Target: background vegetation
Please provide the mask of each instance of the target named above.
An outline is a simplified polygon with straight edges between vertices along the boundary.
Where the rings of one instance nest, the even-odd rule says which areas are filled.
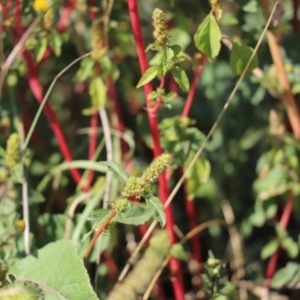
[[[300,275],[299,256],[299,164],[300,138],[299,95],[300,89],[299,7],[297,0],[269,1],[265,0],[205,1],[175,0],[153,1],[121,0],[83,1],[4,0],[0,5],[0,245],[0,299],[180,299],[298,299]],[[253,51],[276,4],[275,12],[257,53]],[[244,79],[235,93],[231,93],[239,78]],[[224,115],[219,118],[225,103],[229,105]],[[211,130],[216,120],[219,125]]]

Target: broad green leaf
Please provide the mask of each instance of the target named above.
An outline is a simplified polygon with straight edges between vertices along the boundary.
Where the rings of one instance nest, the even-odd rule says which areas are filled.
[[[267,175],[265,177],[256,179],[253,185],[255,191],[258,195],[259,199],[264,200],[268,199],[275,196],[280,195],[284,193],[288,190],[290,189],[289,180],[289,175],[285,169],[282,165],[276,165],[275,167],[271,169]]]
[[[266,134],[266,130],[264,129],[259,130],[253,128],[247,129],[240,141],[240,146],[242,150],[248,150],[255,146]]]
[[[236,43],[233,43],[233,46],[231,50],[230,57],[230,65],[233,72],[238,75],[241,75],[246,67],[251,56],[253,52],[253,49],[245,45],[240,44]],[[249,76],[253,70],[254,69],[258,66],[258,58],[256,54],[255,54],[245,74],[245,76]]]
[[[290,282],[293,278],[296,273],[299,269],[299,265],[296,263],[292,262],[288,262],[286,266],[283,268],[277,271],[272,279],[271,283],[271,287],[275,289],[280,289]]]
[[[299,252],[299,247],[298,243],[297,243],[290,237],[284,237],[286,238],[282,239],[281,244],[282,248],[286,250],[288,254],[288,256],[292,258],[296,258],[298,256]]]
[[[292,93],[295,94],[299,94],[300,92],[300,83],[295,83],[292,87]]]
[[[58,240],[64,237],[65,230],[65,226],[68,216],[64,214],[53,214],[45,213],[38,216],[37,222],[42,229],[44,233],[45,238],[44,236],[43,243]]]
[[[291,280],[288,282],[287,286],[289,289],[293,289],[300,281],[300,267],[298,264],[298,269],[296,273],[292,276]]]
[[[148,96],[149,101],[151,99],[156,99],[158,96],[158,92],[156,91],[152,91]]]
[[[105,222],[112,212],[114,210],[110,209],[100,209],[93,211],[89,217],[86,219],[89,220],[92,224],[93,222],[92,228],[93,229],[84,234],[82,239],[81,242],[84,242],[88,236],[89,236],[96,230]],[[105,229],[102,234],[104,234],[106,233]]]
[[[90,280],[81,258],[76,253],[76,249],[70,241],[64,239],[47,245],[41,249],[33,256],[29,256],[15,263],[10,270],[11,273],[18,277],[19,276],[38,284],[45,294],[45,300],[69,299],[76,300],[80,300],[84,299],[91,300],[96,300],[98,299],[90,284]]]
[[[187,261],[185,260],[187,260],[187,256],[183,246],[182,244],[176,243],[177,244],[173,244],[170,251],[171,256],[172,256],[181,260]]]
[[[150,218],[154,216],[155,211],[152,209],[138,205],[133,204],[129,204],[125,212],[121,212],[116,215],[115,221],[125,224],[138,225],[143,224],[149,220]]]
[[[39,62],[43,59],[44,54],[47,48],[48,42],[47,38],[45,37],[41,38],[43,39],[38,40],[37,47],[36,45],[35,51],[36,61]]]
[[[156,66],[154,66],[147,69],[147,70],[140,79],[136,87],[138,88],[146,84],[152,80],[157,76],[158,72],[158,67]]]
[[[273,255],[277,250],[278,248],[278,243],[276,239],[272,240],[263,247],[261,251],[261,257],[262,259],[266,259]]]
[[[250,13],[257,13],[258,9],[258,4],[256,0],[251,0],[246,3],[248,4],[245,4],[242,8],[243,11]]]
[[[127,182],[128,177],[126,173],[124,168],[115,162],[113,161],[111,162],[103,161],[98,163],[107,166],[109,170],[113,173],[114,177],[118,180],[125,183]]]
[[[282,225],[278,224],[276,224],[275,228],[278,235],[281,239],[283,239],[288,236],[288,232],[287,231]]]
[[[163,205],[159,198],[155,197],[151,197],[151,198],[146,200],[149,207],[154,209],[156,213],[158,219],[161,225],[161,227],[165,227],[164,226],[166,222],[166,218]]]
[[[220,51],[221,47],[221,38],[222,34],[220,29],[218,23],[215,18],[212,14],[209,14],[203,21],[199,26],[195,34],[194,38],[195,44],[198,50],[207,55],[209,59],[212,59],[218,55]]]
[[[177,93],[173,92],[171,92],[169,93],[163,97],[163,100],[164,104],[170,104],[172,101],[173,100],[178,96]]]
[[[102,107],[106,104],[107,98],[107,92],[106,87],[103,81],[100,76],[96,76],[98,77],[94,77],[90,83],[89,88],[89,93],[91,98],[92,106],[95,108]]]
[[[100,209],[93,211],[89,217],[87,219],[93,223],[93,227],[92,225],[93,230],[98,228],[101,224],[105,222],[112,212],[114,210],[110,209]]]
[[[51,44],[52,49],[56,56],[60,56],[61,55],[62,39],[61,35],[56,32],[58,31],[54,30],[51,33],[50,46]]]
[[[177,66],[176,66],[172,68],[171,71],[175,81],[176,81],[179,86],[184,92],[188,92],[189,90],[189,81],[185,71]]]
[[[210,174],[211,170],[211,166],[209,161],[207,159],[200,157],[196,162],[187,176],[187,191],[189,200],[193,200],[198,194],[198,191],[200,187],[208,181]],[[195,154],[194,152],[190,152],[190,154],[186,160],[184,164],[184,170],[186,169],[193,158]]]
[[[86,57],[82,62],[79,70],[76,75],[75,79],[80,82],[87,80],[90,76],[91,76],[92,72],[95,62],[91,57]]]
[[[170,38],[172,45],[176,45],[177,44],[181,46],[184,51],[191,42],[191,36],[189,35],[187,31],[186,31],[180,27],[174,27],[170,32],[170,34],[171,38]],[[177,55],[179,53],[178,51]]]

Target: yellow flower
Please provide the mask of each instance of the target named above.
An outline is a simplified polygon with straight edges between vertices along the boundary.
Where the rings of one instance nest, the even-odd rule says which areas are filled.
[[[43,12],[47,10],[49,6],[49,4],[48,0],[34,0],[33,5],[34,10],[38,12]]]

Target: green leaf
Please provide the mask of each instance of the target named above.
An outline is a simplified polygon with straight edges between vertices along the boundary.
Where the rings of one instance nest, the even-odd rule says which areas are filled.
[[[119,213],[118,213],[115,219],[115,221],[125,224],[138,225],[143,224],[149,220],[150,218],[154,216],[155,211],[152,209],[138,205],[130,203],[127,207],[124,213],[123,211]]]
[[[156,66],[154,66],[147,69],[147,70],[140,79],[136,87],[138,88],[146,84],[152,80],[157,76],[158,72],[158,67]]]
[[[92,72],[95,62],[92,58],[88,57],[82,61],[80,68],[75,77],[76,80],[80,82],[87,80],[90,76],[91,76]]]
[[[113,161],[111,162],[103,161],[98,163],[107,166],[109,170],[113,173],[114,178],[124,183],[126,183],[128,179],[128,177],[126,173],[124,168],[115,162]]]
[[[176,44],[180,45],[184,51],[191,42],[191,37],[188,33],[187,31],[180,27],[174,27],[170,32],[170,36],[171,36],[170,40],[172,45],[176,46]],[[177,55],[179,53],[178,51]]]
[[[164,227],[166,222],[166,218],[163,205],[159,198],[155,197],[151,197],[151,198],[146,200],[147,203],[149,207],[154,209],[156,213],[156,215],[161,225],[161,227]]]
[[[246,12],[253,13],[257,13],[258,9],[258,4],[256,0],[250,0],[249,2],[242,7],[242,10]]]
[[[207,159],[200,157],[196,162],[190,171],[187,175],[187,191],[189,200],[193,200],[198,194],[197,194],[200,187],[208,181],[210,174],[211,170],[211,166],[209,161]],[[188,166],[194,157],[195,153],[194,151],[191,151],[184,164],[184,170],[186,170]]]
[[[51,243],[38,251],[35,256],[29,256],[16,262],[9,271],[18,277],[19,276],[38,284],[45,294],[45,300],[69,299],[76,300],[80,300],[85,299],[94,300],[98,299],[90,284],[90,280],[81,258],[77,255],[76,250],[72,243],[69,241],[64,239],[53,243]]]
[[[177,93],[173,92],[171,92],[169,93],[163,97],[164,104],[165,103],[169,103],[177,97]]]
[[[300,93],[300,83],[295,83],[292,87],[292,93],[295,95]]]
[[[209,14],[203,21],[198,28],[195,34],[194,38],[195,44],[198,50],[207,55],[209,59],[212,59],[218,55],[220,51],[221,47],[221,38],[222,34],[220,29],[218,23],[215,18],[212,14]]]
[[[299,269],[299,265],[296,263],[292,262],[288,262],[286,266],[283,268],[277,271],[272,279],[271,283],[271,287],[275,289],[280,289],[286,285],[287,284],[292,280],[295,274]]]
[[[51,37],[50,44],[52,48],[52,49],[56,56],[60,56],[61,55],[62,39],[60,34],[58,34],[56,30],[53,30],[51,33]]]
[[[230,65],[233,72],[238,75],[241,75],[246,67],[251,56],[253,52],[252,48],[245,45],[240,44],[236,43],[233,43],[233,46],[231,50],[230,57]],[[245,77],[250,75],[254,68],[255,69],[258,65],[258,58],[256,54],[255,54],[245,74]]]
[[[189,81],[185,71],[177,66],[176,66],[172,68],[171,71],[175,81],[176,81],[179,86],[183,91],[188,92],[189,90]]]
[[[292,258],[296,258],[298,256],[299,252],[299,248],[298,243],[297,243],[290,237],[285,237],[281,242],[282,248],[286,250],[288,254],[288,256]]]
[[[110,209],[100,209],[93,211],[89,217],[86,219],[93,223],[92,228],[93,229],[84,234],[82,239],[81,242],[85,241],[85,239],[89,236],[105,222],[112,212],[114,210]],[[102,233],[105,233],[105,229],[104,232]]]
[[[282,165],[276,165],[275,167],[271,169],[265,177],[256,179],[253,185],[255,191],[258,195],[259,199],[264,200],[268,199],[268,198],[283,194],[284,193],[288,190],[290,189],[289,182],[289,175],[285,169]]]
[[[89,217],[87,219],[93,223],[93,227],[92,225],[93,230],[98,228],[98,227],[105,222],[112,212],[114,210],[110,209],[100,209],[93,211]]]
[[[37,47],[36,45],[35,51],[36,61],[39,62],[41,61],[47,48],[48,42],[47,38],[45,37],[41,38],[43,39],[38,40]]]
[[[53,214],[45,213],[38,216],[37,222],[42,229],[44,233],[45,236],[45,240],[48,242],[56,240],[58,240],[64,237],[65,229],[65,225],[68,217],[64,214]]]
[[[261,257],[262,259],[266,259],[272,255],[277,251],[278,247],[278,243],[276,239],[274,240],[272,240],[263,247],[261,251]]]
[[[148,96],[149,101],[151,99],[156,99],[158,96],[159,95],[157,91],[152,91]]]
[[[177,244],[173,244],[171,248],[170,253],[172,256],[181,260],[185,261],[187,260],[187,256],[185,250],[184,252],[184,248],[182,244],[176,243]]]
[[[100,76],[96,76],[98,77],[94,77],[90,83],[89,88],[89,93],[91,98],[92,106],[95,108],[102,107],[106,104],[107,98],[107,92],[106,87],[103,81]]]

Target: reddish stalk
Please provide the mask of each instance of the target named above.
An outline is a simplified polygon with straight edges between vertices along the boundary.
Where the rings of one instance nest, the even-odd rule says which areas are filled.
[[[188,219],[189,230],[191,231],[193,229],[198,226],[197,217],[197,212],[194,200],[190,200],[188,197],[186,189],[187,189],[186,184],[185,184],[184,188],[185,208]],[[200,243],[199,238],[196,234],[190,239],[192,250],[192,258],[200,264],[202,261],[202,257],[201,252],[202,254],[202,248]]]
[[[207,56],[205,55],[203,55],[200,60],[199,65],[195,71],[194,70],[194,75],[191,83],[189,92],[187,97],[185,103],[181,116],[182,117],[188,117],[188,116],[190,112],[194,97],[197,85],[198,80],[202,73],[203,67],[207,60]]]
[[[89,140],[88,159],[90,160],[94,160],[94,156],[97,146],[97,132],[96,130],[98,126],[98,111],[95,107],[94,109],[91,118],[90,122],[90,126],[91,132],[89,136]],[[92,182],[94,177],[94,173],[96,173],[92,170],[89,170],[88,174],[87,176],[89,185],[91,185]]]
[[[71,14],[74,8],[74,4],[75,4],[73,0],[72,1],[68,1],[66,5],[61,11],[61,15],[59,20],[57,24],[57,31],[60,33],[65,31],[68,27],[70,23],[71,18],[70,17]]]
[[[49,102],[47,102],[44,108],[44,112],[46,115],[50,123],[50,125],[55,135],[58,142],[58,145],[66,161],[72,161],[73,159],[69,148],[67,144],[55,114]],[[28,83],[31,90],[38,103],[41,103],[43,99],[43,89],[39,81],[38,76],[38,72],[31,55],[29,51],[25,49],[22,55],[27,64],[28,68]],[[21,23],[21,1],[17,0],[15,9],[17,34],[18,34],[20,38],[23,34]],[[71,169],[70,171],[71,175],[76,183],[79,183],[81,179],[81,173],[76,169]]]
[[[291,216],[293,210],[294,196],[292,192],[290,192],[289,195],[288,199],[286,203],[279,223],[282,228],[286,229]],[[265,277],[270,280],[274,275],[276,270],[278,258],[279,258],[280,249],[277,249],[276,253],[272,255],[272,256],[269,261],[267,268]],[[270,282],[267,282],[264,286],[269,287]]]
[[[128,0],[129,13],[135,41],[141,72],[143,75],[148,68],[148,61],[146,56],[140,21],[137,4],[137,0]],[[146,100],[147,112],[150,130],[152,136],[154,157],[158,157],[162,152],[158,127],[157,114],[151,112],[149,105],[151,100],[148,99],[148,95],[152,92],[152,85],[149,81],[144,87],[144,91]],[[170,271],[175,277],[172,283],[176,300],[185,300],[181,267],[179,262],[176,258],[172,258],[169,265]],[[160,190],[159,194],[161,202],[165,203],[169,195],[168,183],[166,179],[166,171],[159,178],[159,186]],[[166,217],[167,221],[166,225],[172,244],[176,240],[173,230],[174,223],[172,209],[170,205],[166,210]]]
[[[116,114],[118,122],[118,130],[123,133],[125,132],[126,127],[124,123],[124,119],[122,114],[120,105],[118,99],[116,90],[113,82],[111,78],[108,82],[108,93],[111,100],[112,100],[114,113]],[[129,148],[126,142],[122,139],[121,140],[122,155],[124,159],[129,150]]]
[[[85,263],[86,261],[90,255],[90,254],[97,239],[101,234],[104,230],[109,224],[117,214],[117,212],[116,211],[112,211],[108,217],[101,225],[97,230],[89,244],[86,250],[83,259]]]
[[[99,7],[98,6],[98,5],[95,0],[89,0],[88,3],[89,14],[91,19],[91,20],[95,20],[98,17],[97,12],[95,8]]]
[[[169,84],[169,88],[170,92],[174,92],[174,93],[178,94],[178,86],[174,78],[173,77],[172,75],[170,78]]]
[[[194,72],[194,74],[188,95],[186,99],[184,107],[181,116],[183,118],[188,116],[190,112],[194,98],[196,90],[198,80],[202,73],[203,67],[207,60],[207,56],[203,55],[200,60],[197,68]],[[186,183],[184,187],[185,199],[185,207],[186,213],[188,217],[189,226],[189,230],[191,230],[197,226],[197,218],[195,202],[188,198],[187,191]],[[191,238],[192,251],[192,255],[195,260],[200,264],[202,262],[201,249],[201,245],[199,240],[196,235]]]
[[[298,0],[293,0],[293,19],[292,24],[293,22],[293,29],[295,33],[297,31],[299,27],[298,12],[298,6],[299,4]]]

